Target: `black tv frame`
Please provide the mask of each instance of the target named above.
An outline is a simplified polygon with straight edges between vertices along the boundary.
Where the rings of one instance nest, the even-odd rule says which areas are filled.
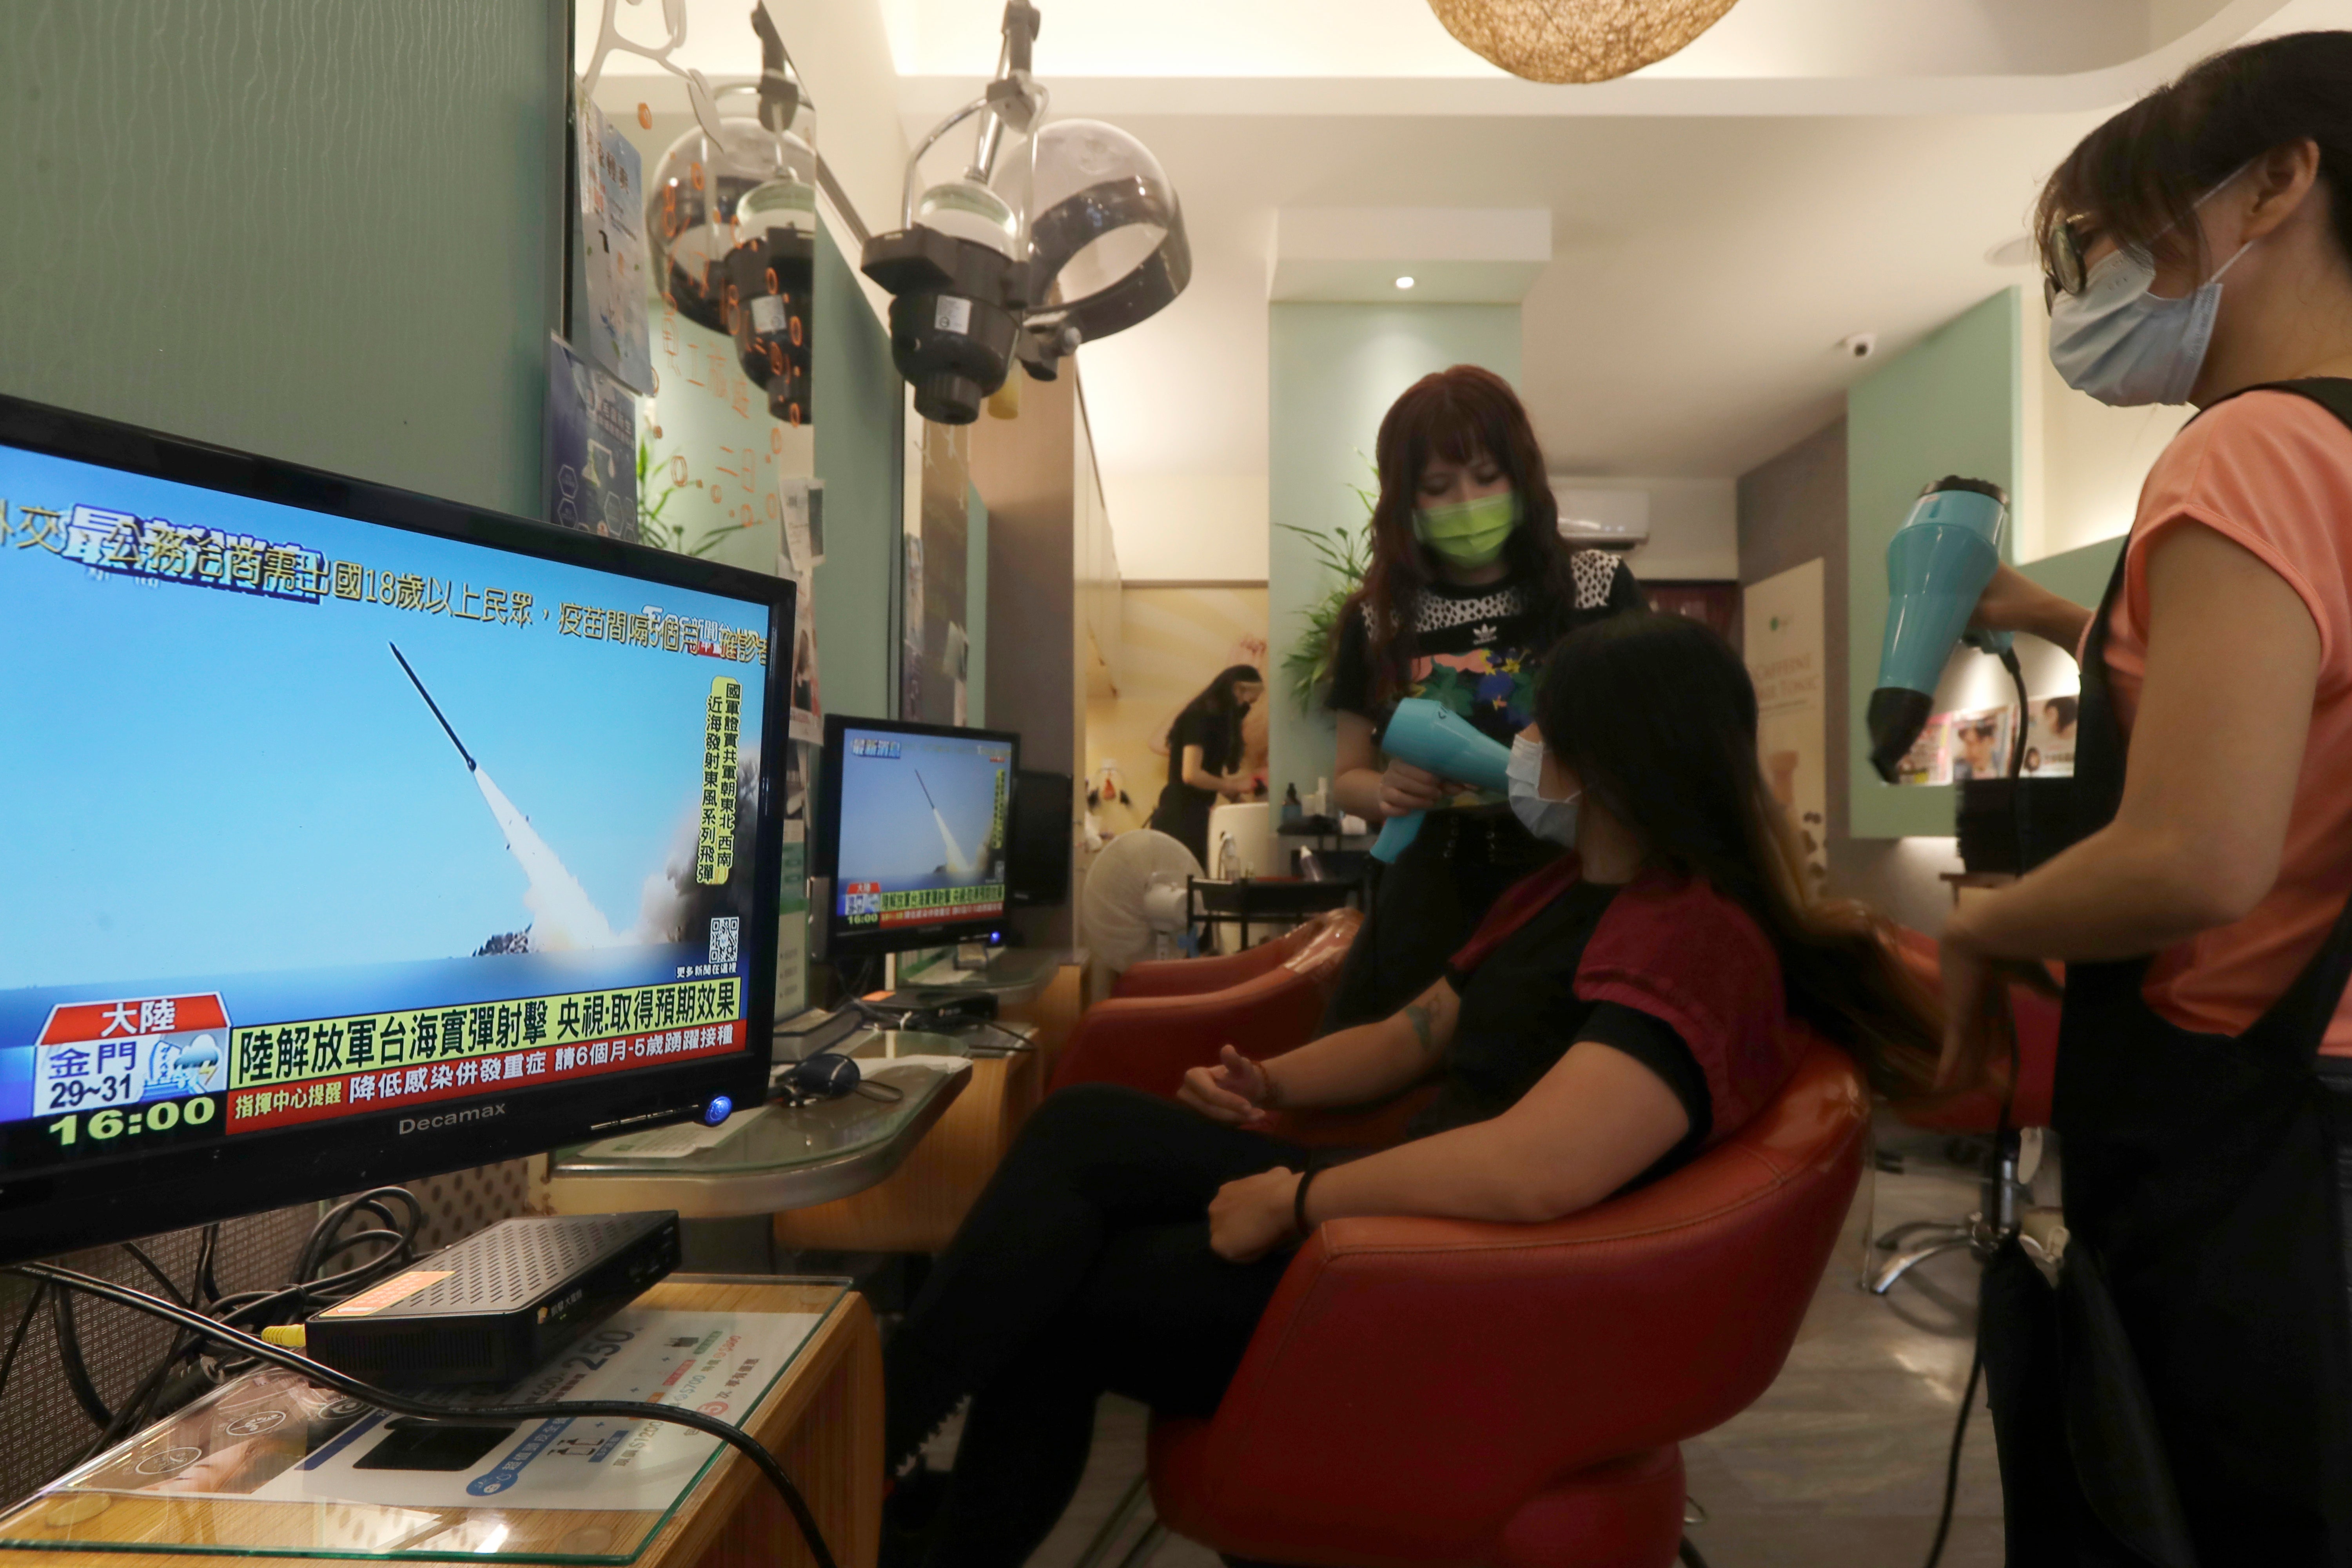
[[[825,715],[816,813],[812,825],[810,850],[813,902],[820,915],[812,942],[813,954],[826,963],[942,946],[998,935],[1007,929],[1011,921],[1010,880],[1006,910],[997,915],[896,927],[846,930],[839,924],[836,910],[843,761],[845,732],[851,728],[891,734],[995,741],[1009,745],[1007,845],[1011,833],[1010,790],[1020,771],[1020,739],[1018,732],[849,716],[835,712]]]
[[[748,1107],[764,1102],[772,1033],[783,788],[788,742],[790,655],[797,610],[794,584],[785,579],[372,483],[0,395],[0,445],[688,589],[765,604],[770,616],[751,915],[744,935],[751,963],[745,984],[747,1050],[738,1054],[374,1114],[16,1170],[0,1167],[0,1264],[117,1241],[530,1154],[621,1130],[696,1117],[719,1095]]]

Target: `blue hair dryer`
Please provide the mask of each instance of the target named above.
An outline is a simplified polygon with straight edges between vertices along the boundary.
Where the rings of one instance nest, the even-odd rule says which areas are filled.
[[[1381,741],[1381,749],[1390,756],[1436,773],[1496,793],[1507,793],[1509,748],[1486,735],[1438,702],[1414,697],[1399,702]],[[1371,851],[1381,863],[1392,863],[1415,839],[1426,813],[1418,811],[1386,821]]]
[[[1953,476],[1937,480],[1925,489],[1889,543],[1886,559],[1890,601],[1877,683],[1866,710],[1874,764],[1882,778],[1894,784],[1897,766],[1922,732],[1931,714],[1933,697],[1950,653],[1962,640],[1986,653],[2006,654],[2012,640],[2008,633],[1969,633],[1968,623],[2000,563],[1999,543],[2007,515],[2004,490],[1992,482]]]

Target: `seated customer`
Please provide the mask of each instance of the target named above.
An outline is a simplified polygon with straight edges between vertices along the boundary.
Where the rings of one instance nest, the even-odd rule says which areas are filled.
[[[914,1302],[886,1356],[887,1460],[903,1468],[965,1394],[974,1396],[942,1499],[929,1479],[892,1497],[898,1561],[961,1565],[1021,1563],[1053,1527],[1081,1476],[1098,1394],[1113,1389],[1175,1415],[1213,1413],[1306,1226],[1335,1216],[1420,1215],[1490,1221],[1550,1221],[1670,1170],[1735,1131],[1772,1099],[1795,1064],[1790,1014],[1849,1045],[1882,1082],[1931,1073],[1936,1039],[1865,911],[1803,903],[1785,823],[1759,774],[1756,697],[1743,667],[1714,632],[1680,618],[1635,612],[1574,632],[1549,658],[1536,701],[1541,736],[1523,735],[1512,756],[1513,805],[1532,830],[1575,849],[1507,890],[1444,978],[1393,1018],[1335,1033],[1262,1063],[1226,1048],[1220,1068],[1192,1069],[1177,1103],[1108,1085],[1058,1092],[1032,1119]],[[1339,1162],[1252,1129],[1269,1110],[1366,1105],[1433,1079],[1441,1088],[1404,1143]],[[926,1540],[915,1529],[924,1503],[937,1503]]]

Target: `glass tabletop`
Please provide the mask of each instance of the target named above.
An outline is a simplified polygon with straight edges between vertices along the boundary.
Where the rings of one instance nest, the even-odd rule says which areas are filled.
[[[632,1172],[681,1175],[763,1170],[833,1160],[887,1142],[922,1113],[948,1081],[969,1069],[967,1048],[948,1037],[907,1031],[871,1031],[866,1037],[874,1051],[850,1051],[863,1068],[860,1089],[840,1099],[796,1105],[777,1101],[737,1113],[714,1129],[689,1122],[559,1150],[551,1157],[551,1176]]]

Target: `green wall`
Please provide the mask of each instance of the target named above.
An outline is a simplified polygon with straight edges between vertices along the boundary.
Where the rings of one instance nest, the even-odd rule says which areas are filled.
[[[7,222],[0,226],[0,391],[512,513],[538,514],[547,332],[556,321],[562,262],[566,5],[558,0],[34,0],[7,6],[8,42],[0,50],[0,145],[7,149]]]
[[[2085,606],[2095,607],[2102,599],[2126,537],[2121,535],[2021,566],[2020,573],[2044,587]]]
[[[847,259],[828,230],[820,227],[814,306],[814,376],[817,473],[824,484],[825,561],[814,576],[821,697],[827,710],[872,718],[895,713],[892,650],[902,519],[904,386],[891,363],[887,332],[867,304]]]
[[[1270,306],[1270,539],[1268,595],[1270,664],[1269,777],[1276,799],[1294,782],[1303,796],[1332,771],[1333,729],[1328,711],[1302,714],[1283,682],[1279,668],[1306,608],[1331,585],[1307,542],[1282,529],[1285,523],[1322,531],[1361,525],[1365,510],[1350,486],[1370,486],[1369,459],[1381,416],[1402,389],[1425,374],[1461,363],[1482,364],[1517,384],[1521,368],[1520,310],[1517,306],[1276,303]]]
[[[1853,388],[1848,396],[1848,588],[1850,834],[1858,839],[1953,834],[1955,793],[1950,786],[1892,786],[1883,782],[1870,764],[1865,713],[1876,677],[1888,606],[1885,550],[1924,486],[1949,474],[1990,479],[2015,496],[2023,437],[2020,345],[2020,291],[2012,286],[1978,304]]]

